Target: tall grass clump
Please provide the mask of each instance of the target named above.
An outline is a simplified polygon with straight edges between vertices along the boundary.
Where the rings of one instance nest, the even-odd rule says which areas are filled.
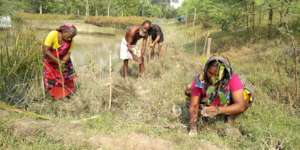
[[[37,98],[41,94],[41,90],[36,90],[41,88],[41,49],[40,42],[36,38],[35,33],[32,29],[28,28],[18,25],[17,25],[11,29],[1,31],[0,40],[2,41],[0,45],[0,97],[1,101],[4,101],[13,104],[25,104],[28,100]]]

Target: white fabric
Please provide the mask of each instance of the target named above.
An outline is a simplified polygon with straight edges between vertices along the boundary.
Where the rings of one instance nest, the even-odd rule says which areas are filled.
[[[120,59],[124,60],[128,59],[132,59],[133,58],[130,52],[128,51],[127,42],[125,39],[126,38],[123,38],[120,45]]]
[[[121,42],[120,49],[120,59],[124,60],[129,59],[133,59],[133,57],[131,53],[129,51],[127,46],[127,42],[124,37]],[[141,55],[141,52],[137,47],[135,44],[134,47],[133,46],[132,51],[134,54],[135,55],[138,57],[142,56]]]

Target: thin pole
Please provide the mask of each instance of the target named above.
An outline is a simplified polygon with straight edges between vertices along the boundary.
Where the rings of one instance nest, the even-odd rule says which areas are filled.
[[[195,25],[197,14],[197,10],[198,9],[194,8],[194,12],[193,25],[194,35],[195,33],[194,38],[194,55],[196,55],[197,43],[197,35],[195,27]]]
[[[108,109],[111,110],[112,98],[112,63],[111,50],[109,53],[109,73],[110,79],[108,80],[110,80],[109,95],[109,105]]]
[[[206,53],[208,58],[210,55],[211,48],[211,44],[212,38],[208,38],[207,51],[208,52]]]

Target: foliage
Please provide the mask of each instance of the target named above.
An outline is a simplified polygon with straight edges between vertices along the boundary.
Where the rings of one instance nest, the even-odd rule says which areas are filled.
[[[40,87],[41,67],[41,49],[39,41],[36,40],[34,31],[28,28],[24,28],[16,25],[16,29],[1,31],[0,39],[3,41],[0,45],[0,81],[1,79],[0,88],[0,99],[7,102],[15,104],[21,104],[27,99],[31,98],[35,98],[41,94],[41,90],[33,91],[32,92],[32,88]]]
[[[185,0],[183,6],[179,9],[179,14],[184,16],[188,15],[190,23],[193,19],[194,10],[196,9],[198,18],[196,23],[200,23],[204,24],[208,22],[213,25],[218,25],[220,29],[224,31],[233,30],[240,30],[246,28],[251,28],[255,29],[256,26],[260,26],[263,24],[276,24],[281,25],[284,23],[293,22],[299,18],[299,9],[300,1],[271,0],[225,0]]]
[[[152,16],[161,17],[168,16],[174,16],[174,10],[170,9],[167,2],[157,2],[149,0],[88,0],[20,0],[12,0],[10,1],[0,0],[0,10],[1,14],[9,13],[13,13],[16,11],[24,11],[34,13],[46,13],[72,15],[82,15],[97,16],[95,15],[104,16]]]

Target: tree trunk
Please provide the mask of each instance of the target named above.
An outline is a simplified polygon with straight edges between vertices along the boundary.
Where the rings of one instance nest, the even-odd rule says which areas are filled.
[[[86,16],[89,16],[89,0],[86,0]]]
[[[259,11],[259,15],[258,26],[261,26],[262,18],[262,8],[260,6]]]
[[[98,11],[99,10],[95,9],[95,16],[98,16]]]
[[[293,37],[292,41],[292,45],[294,56],[294,74],[295,90],[295,94],[294,99],[297,100],[298,98],[298,81],[299,83],[298,79],[298,76],[297,71],[298,71],[297,67],[298,69],[297,64],[297,56],[298,56],[296,47],[296,43]],[[292,107],[294,103],[295,105],[295,100],[291,105]]]
[[[194,8],[194,12],[193,25],[193,29],[195,26],[195,24],[197,16],[197,10],[198,9]]]
[[[246,28],[248,32],[249,30],[249,13],[248,4],[246,1],[246,8],[245,6],[246,12],[245,10],[246,14]]]
[[[269,10],[268,25],[268,38],[271,38],[272,34],[272,28],[273,14],[273,9],[271,3],[269,6]]]
[[[39,13],[42,14],[43,14],[42,4],[41,6],[40,4],[39,9]]]
[[[186,17],[185,24],[187,27],[188,23],[188,11],[186,11]]]
[[[252,5],[252,31],[255,32],[255,2],[253,1],[251,5]]]
[[[111,0],[109,0],[109,2],[107,8],[107,16],[110,16],[110,10],[111,4]]]
[[[80,16],[80,11],[81,10],[77,9],[77,16]]]

